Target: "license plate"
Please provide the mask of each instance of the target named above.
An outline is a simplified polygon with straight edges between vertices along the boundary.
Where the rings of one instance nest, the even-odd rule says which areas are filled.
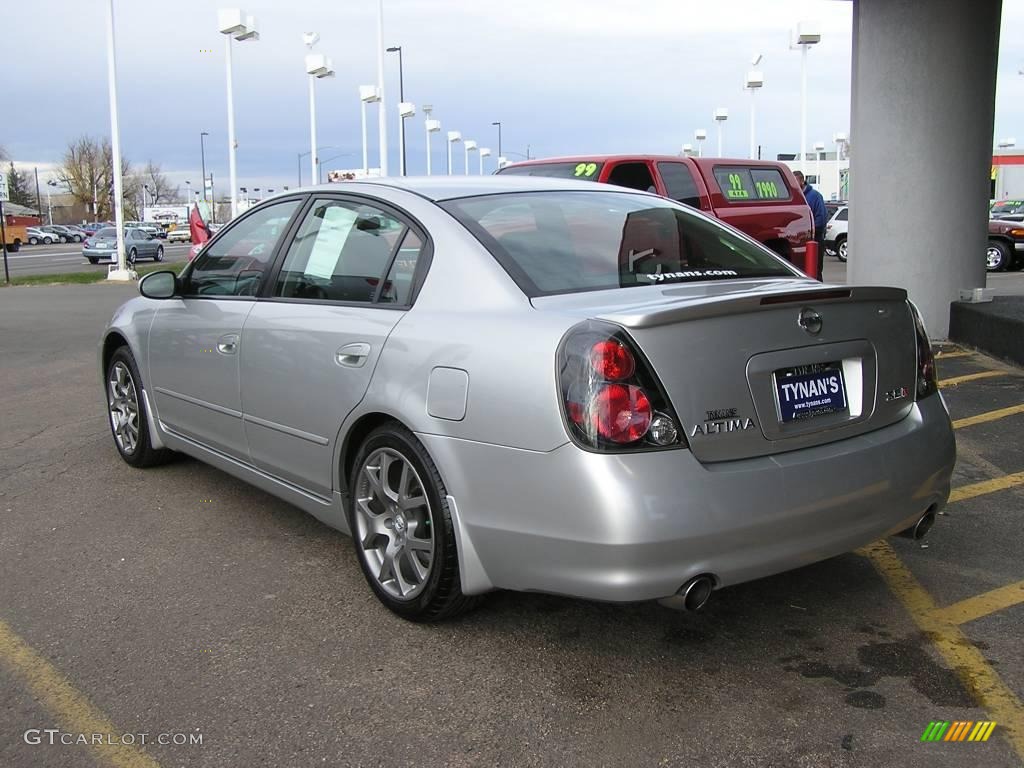
[[[777,370],[774,376],[780,416],[783,423],[846,411],[847,405],[844,379],[840,363],[835,362]]]

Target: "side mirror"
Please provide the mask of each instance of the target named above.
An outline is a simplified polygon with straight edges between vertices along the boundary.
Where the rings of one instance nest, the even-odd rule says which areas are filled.
[[[177,275],[169,269],[146,274],[139,283],[139,289],[142,296],[153,299],[168,299],[174,297],[178,291],[178,282]]]

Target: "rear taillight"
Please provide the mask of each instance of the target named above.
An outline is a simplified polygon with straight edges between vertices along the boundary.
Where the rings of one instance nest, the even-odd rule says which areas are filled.
[[[83,240],[83,248],[90,248],[91,246],[89,240],[85,240],[84,242]]]
[[[609,452],[685,447],[685,440],[680,437],[675,414],[651,368],[627,333],[617,326],[597,321],[587,321],[571,330],[560,345],[558,353],[558,371],[562,406],[568,430],[575,443],[590,450]]]
[[[938,391],[937,374],[934,355],[923,321],[919,312],[912,302],[908,302],[913,317],[915,328],[917,356],[916,400],[922,400]]]

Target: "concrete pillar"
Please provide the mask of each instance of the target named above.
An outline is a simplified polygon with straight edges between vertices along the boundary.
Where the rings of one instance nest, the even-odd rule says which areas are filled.
[[[950,302],[958,299],[960,289],[985,286],[985,254],[1001,0],[854,0],[849,281],[860,284],[889,284],[906,288],[922,313],[931,337],[941,339],[948,337]]]

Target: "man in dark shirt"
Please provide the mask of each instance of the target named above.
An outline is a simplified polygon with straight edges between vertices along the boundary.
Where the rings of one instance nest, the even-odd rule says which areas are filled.
[[[810,184],[806,182],[802,172],[796,170],[794,174],[801,187],[805,198],[811,210],[814,224],[814,239],[818,246],[818,252],[817,279],[823,280],[823,262],[825,249],[824,244],[825,231],[828,217],[822,195]]]

